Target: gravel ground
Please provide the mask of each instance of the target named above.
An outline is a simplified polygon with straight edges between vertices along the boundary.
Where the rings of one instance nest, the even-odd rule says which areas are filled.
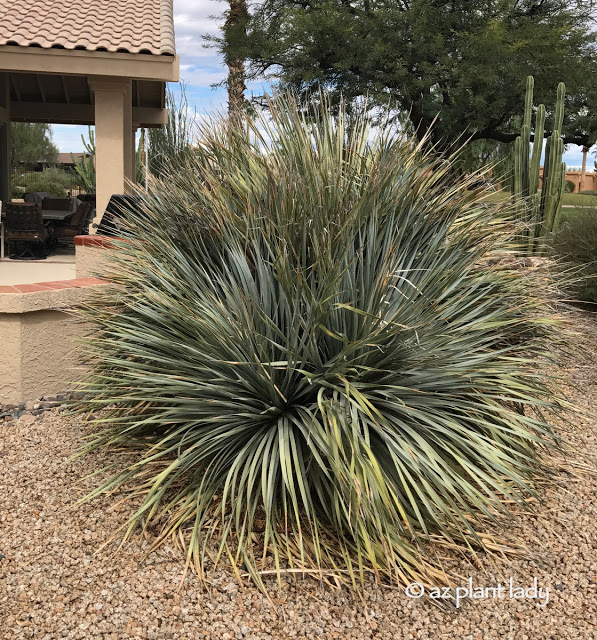
[[[273,604],[252,586],[242,588],[223,571],[211,576],[211,588],[204,590],[195,576],[188,575],[181,587],[182,566],[176,550],[164,548],[142,560],[147,541],[136,538],[115,555],[115,543],[95,552],[130,512],[131,505],[112,507],[117,500],[104,498],[77,509],[72,504],[92,486],[92,481],[76,482],[84,475],[107,463],[99,454],[72,462],[64,462],[74,452],[81,429],[78,421],[52,408],[36,416],[28,413],[0,421],[0,639],[43,638],[162,639],[243,638],[250,640],[297,638],[385,639],[532,640],[597,639],[597,481],[580,466],[595,459],[597,442],[597,315],[574,312],[581,352],[564,366],[571,399],[585,412],[561,428],[574,444],[574,458],[559,465],[560,488],[548,492],[539,516],[521,515],[509,535],[518,535],[532,548],[532,557],[503,560],[482,571],[460,562],[458,569],[463,578],[457,585],[465,588],[470,575],[475,586],[490,587],[505,584],[504,597],[467,601],[457,609],[441,609],[428,599],[411,599],[401,590],[372,586],[360,602],[345,590],[333,590],[310,579],[284,582],[279,592],[272,585]],[[549,591],[549,602],[540,608],[547,598],[509,598],[509,578],[515,586],[531,587],[536,579],[538,586]]]

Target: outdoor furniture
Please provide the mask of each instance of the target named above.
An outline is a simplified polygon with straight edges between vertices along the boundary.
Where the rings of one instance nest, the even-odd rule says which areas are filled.
[[[44,222],[55,223],[63,222],[69,219],[74,214],[70,211],[60,210],[42,210],[42,214]],[[5,259],[5,234],[4,209],[1,214],[0,225],[0,259]],[[30,207],[36,203],[26,203],[20,206]],[[51,232],[51,225],[49,225]],[[11,204],[17,204],[16,202]]]
[[[52,197],[50,193],[46,192],[29,192],[24,194],[24,203],[37,203],[41,204],[44,198]]]
[[[119,236],[121,232],[122,221],[132,214],[138,217],[144,217],[142,209],[142,200],[139,196],[135,195],[113,194],[110,199],[97,231],[98,235],[115,236]]]
[[[42,210],[42,214],[45,221],[56,222],[63,222],[69,219],[73,215],[73,211],[67,210]]]
[[[3,208],[6,241],[10,252],[11,243],[22,243],[27,245],[26,249],[15,258],[19,259],[38,259],[47,257],[48,245],[52,238],[51,232],[44,223],[41,207],[39,203],[4,203]]]
[[[83,235],[87,233],[87,229],[91,221],[91,217],[94,210],[93,204],[89,202],[82,202],[75,212],[64,224],[56,224],[54,228],[54,237],[58,240],[73,239],[78,235]]]
[[[45,197],[41,204],[42,210],[63,211],[67,211],[73,213],[74,211],[72,203],[72,199],[69,197],[62,198],[58,197]]]
[[[87,217],[84,223],[83,228],[83,235],[89,235],[89,229],[96,215],[96,209],[95,202],[87,201],[91,205],[88,212]]]
[[[96,203],[96,194],[94,193],[87,193],[85,194],[80,194],[76,197],[82,202],[92,202],[95,207]]]

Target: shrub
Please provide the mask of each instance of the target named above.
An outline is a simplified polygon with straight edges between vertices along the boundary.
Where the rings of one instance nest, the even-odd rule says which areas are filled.
[[[568,193],[573,193],[575,189],[575,183],[570,180],[566,180],[565,183],[565,192]]]
[[[46,192],[57,197],[65,197],[67,193],[66,189],[59,183],[48,180],[42,180],[29,182],[24,189],[23,193],[28,192]]]
[[[26,190],[25,187],[13,184],[11,190],[11,194],[13,198],[17,198],[18,199],[23,198],[23,196]]]
[[[565,223],[554,239],[554,248],[557,255],[562,259],[570,264],[576,272],[571,288],[571,296],[580,301],[597,303],[597,208],[578,208],[574,215],[567,218]]]
[[[12,191],[13,197],[22,197],[24,193],[37,191],[50,193],[57,197],[64,197],[72,186],[73,178],[72,173],[54,167],[50,167],[40,172],[36,172],[26,173],[19,176],[13,176],[12,183]]]
[[[38,182],[38,179],[60,185],[63,189],[65,191],[69,190],[72,186],[74,179],[74,175],[72,171],[68,171],[55,167],[50,167],[45,169],[39,174],[39,178],[32,178],[31,182]]]
[[[106,447],[132,452],[131,463],[97,487],[88,498],[123,487],[142,504],[126,525],[125,540],[140,526],[156,531],[155,546],[174,536],[188,545],[189,560],[201,571],[223,553],[238,572],[242,562],[258,583],[263,566],[321,569],[357,585],[369,573],[397,582],[423,581],[428,584],[447,579],[441,567],[441,546],[470,550],[491,547],[498,517],[517,504],[525,506],[544,470],[538,450],[553,444],[553,435],[540,410],[555,404],[538,366],[545,354],[550,320],[533,269],[524,278],[502,258],[513,253],[510,205],[486,202],[487,193],[455,180],[452,162],[422,154],[418,146],[389,129],[373,132],[363,112],[329,117],[325,104],[302,114],[289,98],[276,98],[265,115],[238,132],[221,123],[203,131],[198,154],[146,195],[144,219],[130,217],[109,274],[115,287],[90,302],[82,314],[95,328],[86,346],[92,368],[78,409],[101,412],[84,452]]]

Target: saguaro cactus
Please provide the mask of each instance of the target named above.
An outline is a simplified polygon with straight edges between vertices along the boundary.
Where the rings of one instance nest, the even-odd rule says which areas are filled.
[[[545,107],[542,103],[538,106],[535,120],[534,137],[531,155],[531,124],[532,116],[534,79],[530,75],[527,80],[523,123],[520,136],[515,139],[513,152],[512,196],[517,199],[518,212],[527,226],[523,238],[530,254],[541,252],[545,245],[544,238],[557,230],[559,222],[565,185],[566,164],[562,161],[563,143],[561,135],[563,119],[565,86],[562,82],[558,84],[554,128],[546,142],[542,190],[539,192],[539,181],[540,165],[543,148],[545,119]]]

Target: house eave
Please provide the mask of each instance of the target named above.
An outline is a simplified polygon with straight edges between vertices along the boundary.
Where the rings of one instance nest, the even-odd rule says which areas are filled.
[[[179,78],[179,56],[144,54],[118,53],[99,51],[57,49],[47,49],[36,47],[26,47],[3,44],[0,48],[0,71],[47,73],[52,74],[92,76],[97,75],[118,78],[130,78],[144,80],[157,80],[165,82],[177,82]]]

